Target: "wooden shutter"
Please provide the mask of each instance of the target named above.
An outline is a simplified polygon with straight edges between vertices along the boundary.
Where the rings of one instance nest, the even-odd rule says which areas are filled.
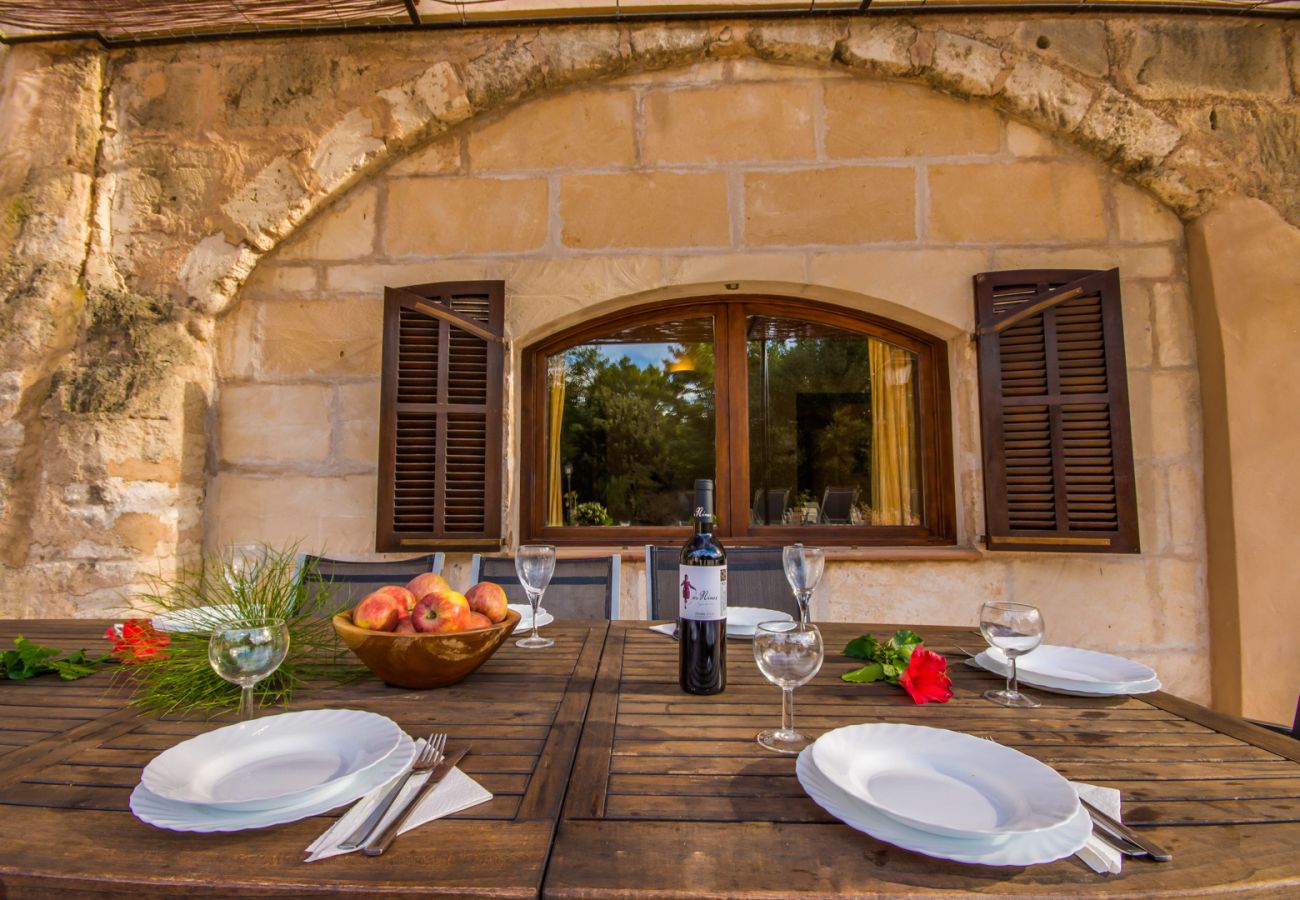
[[[462,549],[495,549],[501,545],[502,416],[504,284],[498,281],[436,283],[385,289],[379,484],[377,510],[377,550],[394,551],[443,547]]]
[[[990,549],[1096,552],[1139,552],[1139,544],[1118,269],[1106,270],[1032,270],[983,273],[975,277],[976,311],[985,485],[987,542]]]

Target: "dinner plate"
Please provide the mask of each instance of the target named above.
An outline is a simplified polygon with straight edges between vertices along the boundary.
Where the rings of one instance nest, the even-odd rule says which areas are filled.
[[[313,792],[291,804],[263,810],[242,810],[175,802],[155,794],[142,784],[137,785],[130,798],[130,809],[139,819],[154,826],[175,831],[198,832],[227,832],[261,828],[292,822],[324,813],[357,800],[394,778],[409,766],[415,754],[415,742],[403,733],[394,751],[374,766]]]
[[[754,637],[758,624],[769,621],[792,621],[793,617],[788,613],[777,610],[763,608],[728,606],[727,611],[727,636],[732,637]]]
[[[508,608],[520,613],[521,618],[512,633],[532,629],[532,611],[529,604],[508,604]],[[542,607],[538,607],[537,627],[541,628],[553,622],[555,617]]]
[[[236,605],[215,605],[211,606],[180,609],[152,617],[152,625],[157,631],[199,634],[209,634],[217,627],[225,627],[239,623],[247,617]]]
[[[141,782],[151,793],[171,801],[244,811],[282,807],[360,773],[389,757],[405,735],[392,719],[369,712],[344,709],[327,709],[285,713],[233,724],[191,738],[159,754],[143,770]]]
[[[1017,674],[1020,681],[1033,687],[1089,695],[1139,694],[1160,690],[1161,684],[1153,669],[1134,661],[1100,652],[1055,645],[1040,645],[1036,650],[1017,658]],[[988,648],[973,658],[978,666],[1006,677],[1010,671],[1010,664],[1003,652],[995,648]]]
[[[962,733],[932,727],[885,723],[847,726],[823,734],[812,747],[817,769],[844,792],[876,810],[908,826],[937,834],[959,838],[1016,836],[1062,826],[1076,814],[1080,805],[1076,793],[1066,779],[1047,765],[1015,749]]]
[[[1086,810],[1080,805],[1075,814],[1061,826],[1020,835],[985,838],[958,838],[915,829],[870,807],[840,789],[818,769],[811,746],[801,752],[796,762],[796,772],[800,783],[811,799],[827,812],[847,825],[872,837],[910,851],[959,862],[995,866],[1025,866],[1049,862],[1070,856],[1083,847],[1092,831],[1091,821]]]

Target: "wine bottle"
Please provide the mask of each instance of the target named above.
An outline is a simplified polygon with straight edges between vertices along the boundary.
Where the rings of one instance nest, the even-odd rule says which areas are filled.
[[[695,534],[684,544],[680,557],[679,573],[680,603],[678,626],[679,642],[679,683],[683,691],[694,694],[714,694],[724,690],[726,678],[726,657],[727,571],[725,551],[713,535],[713,481],[706,479],[695,481]]]

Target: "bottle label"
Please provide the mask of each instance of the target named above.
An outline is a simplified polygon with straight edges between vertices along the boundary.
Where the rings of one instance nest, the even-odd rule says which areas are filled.
[[[726,618],[726,603],[727,573],[726,566],[692,566],[680,565],[679,569],[680,607],[680,618],[691,620],[717,620]]]

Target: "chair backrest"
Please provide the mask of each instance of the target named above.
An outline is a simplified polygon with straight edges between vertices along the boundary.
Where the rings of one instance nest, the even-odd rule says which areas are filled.
[[[303,556],[299,571],[312,573],[307,583],[307,609],[314,612],[333,613],[352,606],[368,593],[386,584],[404,585],[417,575],[426,572],[441,573],[444,557],[443,552],[396,560],[350,561],[307,555]]]
[[[557,558],[553,577],[542,598],[542,607],[557,618],[592,619],[617,619],[619,615],[620,558],[618,554],[585,558]],[[501,585],[510,603],[526,604],[528,600],[517,577],[513,558],[475,554],[472,561],[470,584],[486,581]]]
[[[766,499],[764,503],[764,493],[761,488],[756,490],[751,510],[753,524],[782,524],[785,519],[785,515],[789,502],[790,488],[770,489],[766,490]]]
[[[781,548],[777,547],[726,547],[728,570],[727,602],[729,606],[763,608],[783,611],[798,617],[798,607],[784,573]],[[680,607],[680,595],[678,589],[678,569],[681,548],[649,545],[646,549],[647,599],[650,619],[677,619]]]
[[[860,492],[859,488],[855,486],[847,487],[829,487],[825,490],[822,502],[822,522],[830,524],[850,524],[853,506]]]

